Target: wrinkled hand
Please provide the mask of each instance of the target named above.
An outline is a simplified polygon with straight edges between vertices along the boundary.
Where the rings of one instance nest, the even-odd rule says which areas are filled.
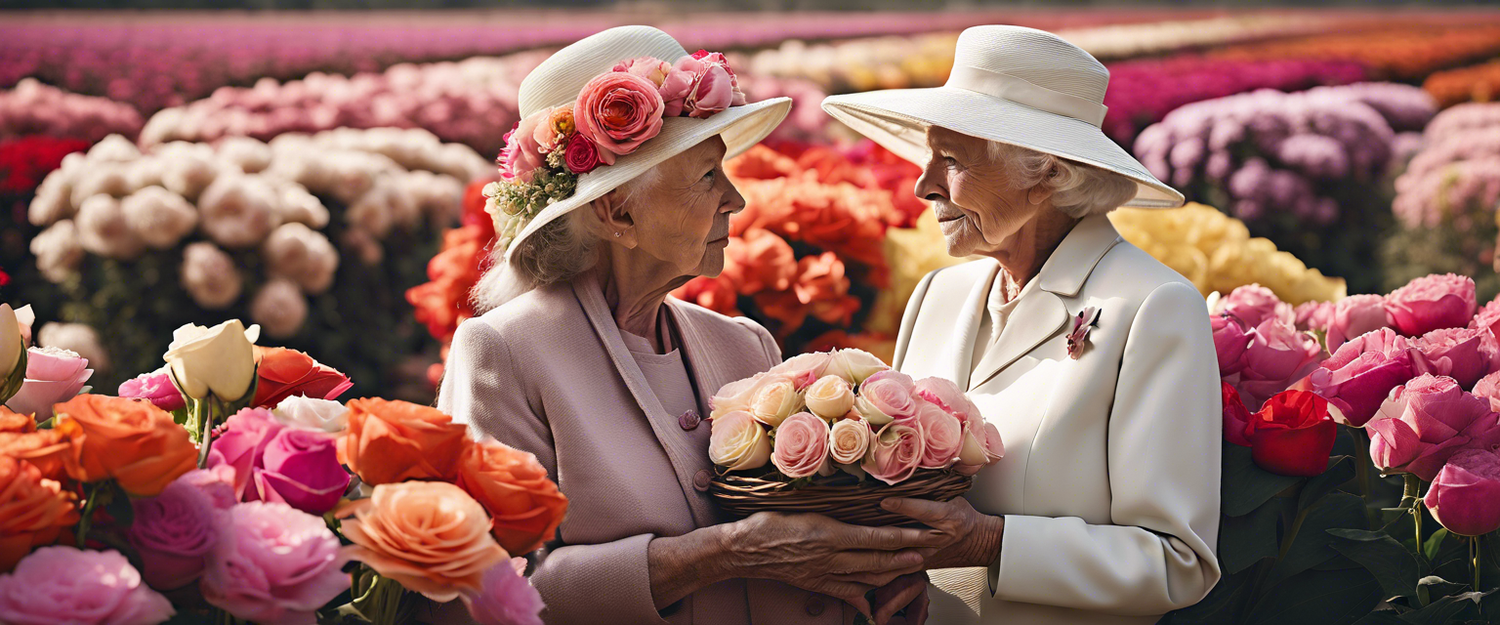
[[[725,526],[724,549],[734,557],[737,576],[772,579],[843,600],[867,616],[873,615],[865,594],[872,589],[886,586],[900,576],[922,570],[925,555],[947,542],[946,536],[929,530],[889,527],[867,527],[846,524],[818,514],[785,514],[762,512]]]
[[[925,569],[977,566],[988,566],[999,554],[1004,525],[1003,517],[982,514],[974,509],[966,499],[960,497],[947,502],[902,498],[887,498],[880,503],[885,510],[911,518],[932,527],[943,539],[936,552],[927,558]]]
[[[925,571],[901,576],[890,583],[874,591],[874,625],[887,625],[898,611],[905,610],[904,621],[905,625],[923,625],[927,619],[928,601],[927,589],[928,579]]]

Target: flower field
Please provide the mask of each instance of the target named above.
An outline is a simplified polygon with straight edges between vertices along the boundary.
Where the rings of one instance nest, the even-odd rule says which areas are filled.
[[[514,235],[485,212],[485,186],[507,178],[495,165],[519,119],[518,89],[525,76],[560,46],[617,24],[650,22],[723,64],[749,101],[790,96],[794,109],[768,139],[724,165],[747,207],[732,218],[722,274],[691,279],[671,295],[722,314],[748,316],[770,331],[786,355],[854,347],[890,361],[907,300],[927,272],[953,264],[930,206],[911,192],[922,170],[833,121],[819,106],[828,94],[944,85],[959,31],[974,24],[1005,23],[1051,30],[1095,55],[1110,71],[1104,133],[1190,201],[1180,210],[1119,209],[1110,216],[1121,236],[1191,280],[1212,310],[1226,400],[1226,459],[1250,494],[1226,506],[1223,542],[1241,534],[1254,547],[1222,554],[1232,589],[1164,622],[1272,622],[1278,602],[1304,601],[1288,584],[1362,587],[1330,599],[1347,609],[1318,622],[1419,622],[1436,605],[1470,616],[1500,614],[1500,539],[1488,538],[1488,564],[1460,567],[1470,535],[1500,512],[1465,502],[1460,483],[1500,480],[1490,460],[1462,452],[1495,450],[1486,404],[1500,410],[1500,272],[1500,11],[992,9],[941,12],[751,13],[527,10],[375,12],[355,21],[336,13],[17,13],[0,26],[0,301],[21,309],[28,357],[11,410],[40,413],[75,400],[71,427],[85,433],[120,410],[97,393],[180,401],[162,367],[181,329],[239,319],[259,326],[256,349],[302,354],[288,380],[261,365],[260,389],[338,379],[351,396],[344,422],[312,446],[359,445],[386,420],[446,418],[413,410],[432,402],[457,325],[476,313],[469,297],[495,248]],[[157,616],[183,578],[146,562],[96,558],[57,537],[90,538],[79,503],[105,474],[37,451],[67,444],[98,455],[84,440],[11,425],[0,411],[0,483],[46,509],[22,539],[0,510],[0,623],[32,607],[9,603],[19,560],[35,580],[78,566],[102,567],[138,581],[118,601]],[[316,522],[339,498],[293,501],[276,489],[285,476],[217,484],[207,457],[194,472],[162,469],[145,488],[161,505],[199,509],[215,488],[234,488],[232,526],[263,523],[338,543],[400,513],[388,500],[405,495],[471,506],[468,525],[483,524],[504,495],[486,492],[479,474],[509,461],[466,440],[466,466],[443,468],[441,481],[400,474],[366,479],[383,461],[298,477],[304,489],[342,492],[352,476],[381,488],[334,531]],[[262,443],[316,410],[244,398],[257,413],[225,423],[221,462],[279,475]],[[198,557],[190,578],[210,604],[242,618],[267,618],[226,585],[222,569],[267,547],[249,539]],[[535,540],[477,532],[464,590],[497,583],[528,602],[507,557],[535,549]],[[165,403],[147,417],[168,460],[198,452],[161,419],[187,425],[188,407]],[[387,555],[368,551],[353,587],[372,602],[393,591]],[[1316,519],[1334,538],[1296,539],[1297,518]],[[1443,401],[1476,413],[1451,422],[1432,416]],[[336,569],[322,572],[323,589],[352,590]],[[164,509],[136,508],[136,524],[158,524]],[[1369,562],[1399,562],[1400,579]],[[454,584],[425,586],[451,600]]]

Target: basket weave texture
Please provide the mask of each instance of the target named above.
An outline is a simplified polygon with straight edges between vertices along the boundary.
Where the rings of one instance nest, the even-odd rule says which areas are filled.
[[[966,492],[972,484],[972,478],[949,470],[918,470],[912,477],[894,486],[869,478],[862,480],[843,471],[827,477],[819,476],[795,486],[784,477],[774,473],[762,477],[720,472],[709,483],[709,494],[720,507],[735,519],[747,517],[757,512],[768,511],[787,513],[819,513],[850,524],[870,526],[900,525],[915,526],[920,524],[907,517],[890,513],[880,507],[880,501],[891,497],[914,498],[938,501],[948,501]]]

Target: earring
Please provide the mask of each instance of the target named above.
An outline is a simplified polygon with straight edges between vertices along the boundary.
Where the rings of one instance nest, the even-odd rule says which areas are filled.
[[[622,236],[622,234],[620,231],[616,231],[613,233],[616,238],[618,238]]]

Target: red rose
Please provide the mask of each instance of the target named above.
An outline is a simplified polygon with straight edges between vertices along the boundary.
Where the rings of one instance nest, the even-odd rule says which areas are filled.
[[[597,145],[581,133],[575,133],[568,142],[565,151],[565,163],[569,170],[576,174],[588,173],[598,167],[601,163],[601,158]]]
[[[1227,383],[1221,382],[1223,413],[1223,431],[1224,439],[1233,444],[1246,447],[1252,446],[1247,432],[1252,416],[1241,399],[1239,394],[1233,386]]]
[[[299,351],[283,348],[267,348],[255,347],[259,362],[257,386],[252,406],[257,407],[273,408],[287,397],[296,395],[322,399],[334,399],[352,386],[352,382],[340,372],[318,362],[306,354]]]
[[[1251,417],[1249,438],[1254,462],[1264,470],[1283,475],[1312,477],[1321,474],[1326,470],[1337,432],[1337,427],[1331,416],[1328,401],[1310,392],[1292,390],[1281,393],[1268,399],[1262,409]]]

